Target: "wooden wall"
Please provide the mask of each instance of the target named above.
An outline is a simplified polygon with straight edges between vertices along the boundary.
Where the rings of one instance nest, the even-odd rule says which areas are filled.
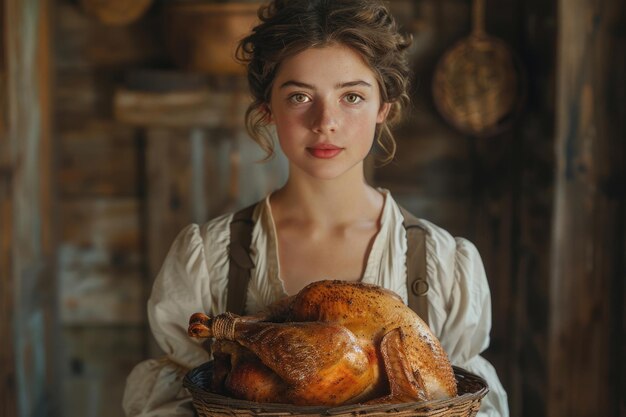
[[[133,365],[147,355],[145,332],[145,264],[142,210],[143,180],[140,137],[135,128],[114,121],[112,106],[115,88],[122,82],[127,68],[157,65],[163,58],[154,15],[149,15],[134,24],[119,26],[107,26],[85,15],[76,1],[56,1],[54,46],[55,66],[55,111],[56,167],[59,240],[57,265],[59,285],[59,302],[58,311],[62,332],[61,363],[63,416],[105,416],[122,415],[121,400],[126,377]]]
[[[552,267],[550,299],[549,356],[549,415],[625,415],[625,387],[623,374],[626,364],[623,353],[625,348],[623,317],[626,311],[624,295],[626,208],[626,114],[623,104],[626,97],[626,36],[623,28],[626,21],[626,5],[622,2],[608,0],[599,2],[561,1],[558,8],[563,21],[559,29],[561,44],[558,61],[557,128],[557,169],[554,218],[552,238]]]

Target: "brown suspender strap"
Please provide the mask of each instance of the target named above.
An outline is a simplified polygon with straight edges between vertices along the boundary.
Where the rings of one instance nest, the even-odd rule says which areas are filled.
[[[254,204],[235,213],[230,224],[229,265],[227,292],[227,307],[226,311],[241,315],[245,314],[245,305],[248,285],[254,264],[250,256],[250,250],[252,235],[254,224],[252,217],[256,204]]]
[[[426,246],[425,231],[423,227],[419,222],[417,218],[401,207],[400,207],[404,220],[403,224],[407,234],[407,252],[406,256],[407,276],[407,288],[408,306],[419,315],[424,322],[429,325],[428,312],[427,294],[429,290],[429,285],[427,280],[426,257]]]
[[[252,217],[256,203],[235,213],[230,225],[229,268],[227,292],[227,311],[240,315],[245,314],[245,304],[248,285],[254,264],[249,254],[254,223]],[[417,218],[400,206],[404,220],[403,224],[407,234],[407,252],[406,256],[407,272],[407,285],[408,305],[414,311],[428,324],[428,310],[427,295],[429,288],[426,270],[426,254],[425,231],[419,222]]]

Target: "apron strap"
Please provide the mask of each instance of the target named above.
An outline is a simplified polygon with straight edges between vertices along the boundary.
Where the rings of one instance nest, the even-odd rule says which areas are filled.
[[[254,204],[236,212],[230,224],[229,265],[227,292],[227,307],[226,311],[239,315],[244,315],[247,291],[252,269],[254,264],[250,256],[250,250],[252,235],[254,224],[252,217],[256,204]]]
[[[403,224],[405,228],[407,236],[407,252],[406,256],[407,276],[407,295],[408,306],[419,315],[424,322],[429,326],[428,315],[428,309],[427,294],[429,290],[429,284],[427,280],[426,257],[426,243],[425,239],[426,231],[420,223],[418,219],[402,207],[400,207],[404,220]]]

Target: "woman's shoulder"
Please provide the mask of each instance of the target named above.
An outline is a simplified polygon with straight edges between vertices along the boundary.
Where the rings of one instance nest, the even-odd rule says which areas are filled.
[[[464,240],[463,238],[455,237],[446,229],[429,220],[418,218],[418,221],[420,225],[425,231],[428,240],[437,251],[450,252],[455,251],[459,240]]]
[[[212,240],[219,237],[229,233],[230,224],[234,214],[233,212],[229,212],[215,217],[202,224],[198,226],[199,233],[206,239]]]
[[[217,255],[221,252],[226,251],[230,238],[229,225],[232,217],[232,213],[228,213],[216,217],[204,223],[189,223],[179,231],[171,245],[168,258],[186,259],[191,258],[197,259],[204,258],[208,255]]]
[[[462,269],[464,264],[469,263],[482,263],[480,256],[474,244],[466,238],[453,235],[448,230],[429,220],[420,217],[414,216],[412,223],[416,224],[424,230],[426,242],[426,248],[428,263],[430,268],[436,268],[447,275],[454,276],[455,270]],[[409,211],[404,210],[404,212],[412,216]],[[400,206],[396,204],[400,211]]]
[[[439,260],[447,260],[453,264],[457,264],[471,258],[477,258],[481,260],[475,245],[468,238],[453,235],[447,230],[430,221],[423,219],[418,220],[426,232],[427,238],[427,247]]]
[[[213,250],[226,247],[230,243],[231,235],[231,222],[237,221],[237,216],[243,215],[246,219],[249,217],[255,225],[258,219],[262,201],[257,203],[239,210],[228,212],[217,216],[200,225],[196,224],[187,227],[193,227],[203,241],[206,248]]]
[[[228,230],[233,213],[227,213],[216,217],[203,223],[189,223],[180,230],[174,240],[174,245],[182,245],[186,246],[193,245],[199,245],[204,242],[215,240],[219,240]]]
[[[449,255],[454,256],[459,251],[465,251],[469,248],[475,247],[469,240],[463,237],[455,236],[446,229],[427,219],[417,216],[410,211],[403,207],[394,200],[389,191],[382,190],[388,194],[390,204],[395,207],[395,218],[399,222],[405,220],[405,216],[411,216],[411,222],[422,228],[425,232],[426,238],[427,248],[437,254],[442,256]]]

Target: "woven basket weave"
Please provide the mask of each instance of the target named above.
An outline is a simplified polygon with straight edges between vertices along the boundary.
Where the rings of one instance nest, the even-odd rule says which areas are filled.
[[[191,392],[194,406],[200,417],[243,416],[281,417],[288,416],[333,416],[338,417],[357,416],[440,417],[474,417],[478,411],[482,399],[488,391],[487,383],[481,378],[459,367],[454,367],[458,390],[458,396],[450,399],[398,404],[364,405],[352,405],[336,407],[300,406],[285,404],[259,403],[235,399],[216,394],[209,391],[212,376],[213,362],[208,362],[188,372],[182,384]]]
[[[460,40],[449,50],[445,53],[438,63],[433,76],[433,99],[438,110],[445,119],[463,133],[478,137],[489,137],[497,135],[510,127],[521,112],[525,100],[526,90],[526,77],[521,60],[505,42],[486,33],[484,21],[485,0],[473,0],[473,29],[470,35]]]

